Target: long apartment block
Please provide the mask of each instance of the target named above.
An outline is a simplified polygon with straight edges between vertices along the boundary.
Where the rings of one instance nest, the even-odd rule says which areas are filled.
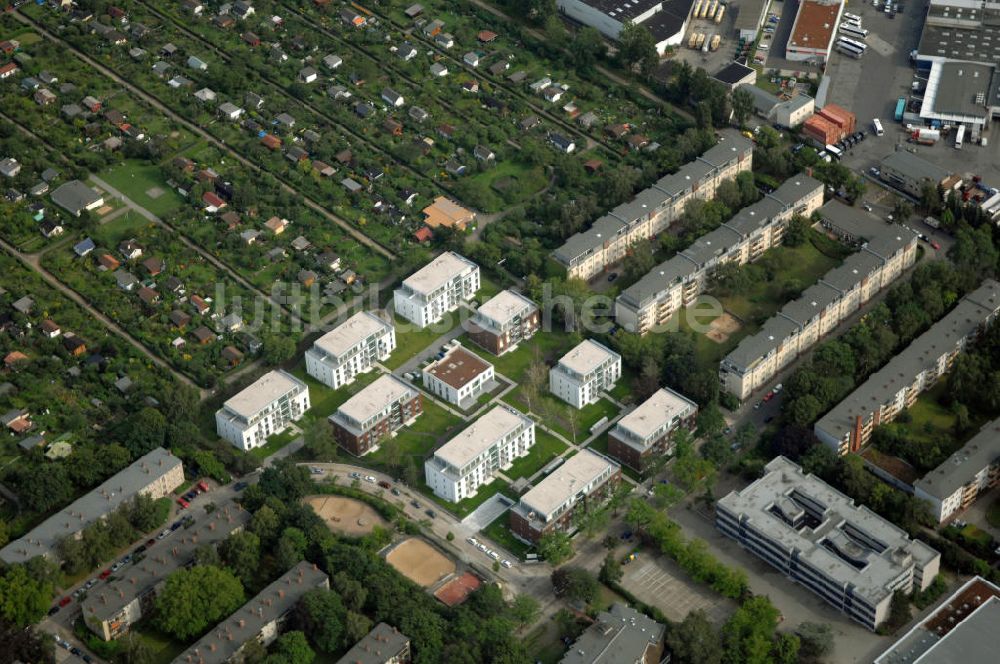
[[[742,401],[769,382],[776,374],[817,343],[876,294],[890,285],[917,259],[917,234],[898,226],[889,226],[880,220],[832,200],[821,208],[820,214],[826,216],[856,215],[870,240],[860,243],[860,251],[848,257],[843,264],[832,270],[795,300],[787,304],[754,335],[746,338],[721,362],[719,372],[721,387]]]
[[[735,131],[722,131],[718,143],[695,160],[682,166],[676,173],[665,176],[627,203],[620,205],[598,220],[587,230],[573,235],[552,255],[566,270],[568,276],[588,280],[622,260],[632,244],[659,234],[682,215],[685,205],[693,199],[711,199],[720,183],[752,168],[753,142]]]
[[[977,498],[1000,483],[1000,417],[984,425],[981,430],[960,449],[914,484],[914,495],[930,503],[934,515],[939,523],[946,521],[954,514],[969,507]]]
[[[612,390],[622,374],[622,359],[620,355],[597,342],[589,339],[583,341],[562,357],[549,373],[550,391],[560,399],[579,409],[598,400],[602,391]]]
[[[170,574],[193,562],[196,550],[204,545],[215,546],[232,534],[241,531],[249,522],[251,514],[237,503],[230,502],[219,506],[211,513],[198,518],[192,526],[179,528],[164,539],[157,539],[146,551],[144,557],[119,571],[114,579],[96,586],[81,603],[81,612],[87,626],[101,639],[109,641],[127,633],[132,625],[151,612],[155,599]]]
[[[393,436],[399,429],[415,420],[422,412],[422,395],[408,384],[392,375],[387,374],[381,376],[340,406],[329,418],[338,444],[355,456],[362,456],[377,449],[382,439]]]
[[[911,540],[904,531],[820,480],[784,457],[778,457],[767,463],[765,475],[741,491],[734,491],[717,502],[716,509],[716,527],[743,547],[873,632],[888,617],[894,592],[922,591],[931,584],[940,567],[940,553],[918,540]]]
[[[976,290],[966,295],[950,312],[869,378],[814,425],[814,432],[820,440],[840,455],[858,451],[868,442],[875,427],[894,420],[899,413],[911,407],[921,393],[935,384],[951,367],[955,358],[1000,312],[1000,284],[990,278]]]
[[[535,443],[535,425],[531,419],[511,407],[502,404],[495,407],[435,451],[432,457],[425,462],[425,475],[428,486],[440,497],[453,502],[474,496],[480,487],[491,482],[497,472],[509,468],[514,460],[527,454]]]
[[[510,529],[519,538],[527,542],[536,543],[547,533],[558,531],[570,531],[573,527],[574,515],[583,510],[599,507],[610,497],[621,478],[621,467],[613,461],[588,449],[584,449],[566,461],[521,497],[519,503],[510,511]]]
[[[357,375],[370,371],[376,363],[387,359],[396,346],[394,326],[373,313],[363,311],[357,313],[329,332],[320,337],[304,354],[307,373],[334,390],[353,382]]]
[[[643,334],[666,323],[682,306],[691,306],[704,290],[708,279],[717,266],[734,262],[741,265],[757,260],[769,249],[781,244],[789,221],[796,214],[808,217],[823,204],[823,184],[809,176],[800,173],[756,203],[741,210],[728,221],[700,238],[691,246],[658,266],[618,296],[615,303],[615,318],[619,325],[632,332]]]
[[[693,431],[698,413],[697,404],[680,394],[667,388],[661,388],[640,405],[619,420],[609,433],[608,446],[608,455],[638,472],[644,472],[659,459],[673,453],[673,433],[679,429]]]
[[[281,369],[269,372],[224,403],[215,416],[218,435],[245,452],[266,444],[268,437],[282,432],[291,422],[296,421],[310,408],[310,398],[307,384]]]
[[[541,318],[538,306],[531,300],[512,290],[504,290],[480,306],[468,323],[468,331],[470,340],[487,351],[498,356],[517,348],[519,343],[530,339],[540,328]]]
[[[214,627],[193,645],[173,660],[172,664],[224,664],[243,660],[242,656],[245,646],[251,641],[256,641],[265,648],[276,639],[288,617],[299,601],[310,591],[329,588],[328,575],[312,563],[302,561],[281,576],[229,617]]]
[[[159,446],[108,479],[96,488],[45,520],[22,537],[10,542],[0,550],[0,560],[7,564],[23,563],[37,556],[55,560],[60,541],[67,537],[79,537],[85,528],[106,517],[141,494],[147,495],[155,500],[167,495],[184,482],[184,474],[181,460],[163,448]]]
[[[394,309],[397,314],[421,328],[426,327],[441,320],[447,312],[455,311],[463,302],[471,300],[480,287],[480,269],[475,263],[454,252],[445,252],[403,281],[400,287],[394,291]]]

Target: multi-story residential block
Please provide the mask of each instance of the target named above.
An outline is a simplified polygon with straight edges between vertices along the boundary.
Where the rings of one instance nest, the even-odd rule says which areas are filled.
[[[307,373],[329,387],[336,389],[353,381],[357,375],[369,371],[376,363],[387,359],[396,346],[395,331],[393,325],[371,312],[359,312],[315,341],[312,347],[304,353]]]
[[[469,338],[476,344],[495,355],[500,355],[516,348],[520,342],[531,338],[540,327],[541,319],[538,307],[529,299],[511,290],[504,290],[480,306],[468,323]]]
[[[704,290],[707,280],[718,266],[734,262],[739,265],[757,260],[766,251],[782,242],[787,225],[794,215],[810,216],[823,203],[823,183],[801,173],[784,183],[779,188],[756,203],[740,211],[730,220],[700,238],[691,246],[657,267],[618,296],[615,303],[615,317],[617,322],[629,331],[644,334],[657,327],[665,324],[681,306],[691,306]]]
[[[854,233],[863,233],[870,239],[859,247],[861,251],[848,257],[842,265],[832,270],[797,299],[784,306],[778,314],[766,322],[759,332],[742,340],[720,363],[719,374],[722,388],[742,401],[769,382],[775,375],[818,342],[880,291],[892,284],[917,258],[917,234],[898,226],[886,226],[881,220],[832,200],[820,209],[820,216],[834,221],[823,225],[840,230],[842,238],[860,242],[862,238]]]
[[[422,412],[422,395],[408,384],[387,373],[377,379],[343,404],[329,419],[333,427],[335,438],[339,444],[352,454],[361,456],[377,449],[381,440],[392,435],[399,429],[415,420]]]
[[[530,543],[537,543],[541,537],[550,532],[572,530],[574,515],[586,510],[600,506],[611,496],[621,479],[621,467],[615,462],[588,449],[583,449],[565,462],[521,497],[519,503],[510,511],[510,529],[518,538]]]
[[[549,378],[550,390],[554,395],[578,409],[598,400],[601,392],[613,389],[622,372],[622,359],[620,355],[597,342],[589,339],[583,341],[561,358],[557,364],[550,369]]]
[[[22,537],[10,542],[0,550],[0,560],[8,564],[22,563],[39,556],[51,559],[57,558],[57,548],[60,541],[67,537],[79,537],[85,528],[106,517],[141,494],[157,499],[167,495],[184,482],[182,461],[163,448],[158,447],[108,479],[99,486],[50,517]]]
[[[189,528],[183,528],[173,533],[167,541],[154,544],[139,561],[120,570],[113,579],[99,585],[89,592],[81,603],[81,611],[85,624],[101,639],[109,641],[127,633],[132,625],[151,612],[155,599],[171,573],[193,562],[196,550],[204,546],[215,546],[231,534],[241,531],[250,520],[251,514],[234,501],[219,505],[213,512],[199,519]]]
[[[276,639],[285,621],[302,597],[312,590],[329,588],[329,577],[313,563],[302,561],[281,576],[229,617],[214,627],[193,645],[174,659],[172,664],[223,664],[243,661],[242,654],[247,644],[254,640],[265,648]]]
[[[873,631],[888,617],[893,593],[925,590],[939,571],[940,553],[918,540],[911,540],[903,530],[850,499],[784,457],[778,457],[767,463],[765,475],[741,491],[735,491],[718,501],[716,508],[716,526],[722,533],[856,621]]]
[[[619,420],[609,433],[608,454],[620,462],[641,473],[659,458],[671,454],[674,446],[672,436],[677,429],[693,430],[698,412],[697,404],[669,388],[661,388],[644,402]]]
[[[734,131],[725,131],[720,134],[719,142],[700,157],[680,168],[677,173],[664,176],[656,184],[641,192],[631,201],[615,208],[608,214],[598,219],[590,228],[571,237],[552,256],[565,268],[569,277],[591,279],[613,265],[624,259],[630,246],[642,239],[650,238],[660,233],[682,215],[685,205],[693,199],[712,199],[719,184],[752,167],[753,142]]]
[[[981,495],[1000,483],[1000,418],[988,423],[959,450],[913,485],[914,495],[930,503],[935,517],[940,524],[957,512],[965,509]]]
[[[426,327],[440,320],[446,313],[456,310],[463,302],[471,300],[480,287],[480,269],[475,263],[454,252],[445,252],[403,281],[400,288],[394,290],[394,308],[396,313],[421,328]]]
[[[560,660],[560,664],[654,664],[663,661],[665,634],[665,625],[658,623],[647,616],[624,604],[616,602],[609,609],[598,614],[597,618],[577,639]]]
[[[308,386],[296,377],[282,370],[275,370],[269,372],[226,402],[216,413],[217,434],[244,451],[264,445],[268,437],[281,432],[292,422],[300,419],[310,406]]]
[[[527,454],[535,443],[535,428],[532,420],[511,407],[502,404],[496,406],[434,452],[433,456],[425,462],[425,474],[427,485],[440,497],[453,502],[475,495],[480,487],[492,481],[496,472],[510,467],[514,460]]]
[[[966,295],[950,312],[868,379],[851,394],[815,423],[814,430],[819,440],[841,455],[857,451],[868,442],[875,427],[894,420],[898,414],[913,405],[920,393],[934,385],[938,379],[950,369],[956,357],[1000,312],[1000,284],[990,278],[975,291]]]
[[[465,408],[473,406],[480,395],[488,392],[496,386],[494,366],[473,353],[457,343],[446,351],[444,356],[428,365],[422,370],[422,381],[426,390],[452,404]]]
[[[343,657],[338,660],[336,664],[409,664],[411,660],[411,652],[410,639],[395,627],[383,622],[377,625],[360,641],[353,646]]]

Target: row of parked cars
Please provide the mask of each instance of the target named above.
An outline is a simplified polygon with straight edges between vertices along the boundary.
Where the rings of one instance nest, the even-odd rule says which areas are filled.
[[[89,664],[94,660],[88,653],[83,652],[78,648],[72,645],[66,640],[60,638],[56,640],[58,646],[67,650],[72,654],[78,656],[85,662]]]
[[[484,543],[480,542],[475,537],[470,537],[466,539],[468,543],[477,548],[486,555],[496,561],[499,561],[502,566],[506,568],[512,568],[512,562],[506,559],[501,560],[499,554],[495,551],[487,547]]]

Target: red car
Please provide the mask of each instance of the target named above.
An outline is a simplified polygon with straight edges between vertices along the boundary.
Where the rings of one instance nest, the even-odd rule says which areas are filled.
[[[209,487],[206,482],[203,480],[198,482],[196,486],[202,492],[207,492],[209,491]]]
[[[67,606],[72,600],[73,599],[69,596],[65,596],[58,602],[58,606],[63,607]]]
[[[771,400],[775,395],[773,391],[769,391],[763,398],[763,401],[767,402]]]
[[[178,498],[176,501],[181,508],[183,509],[188,507],[190,503],[183,498]]]
[[[931,240],[930,244],[934,250],[940,250],[941,246],[940,245],[937,241],[933,240]]]
[[[106,569],[100,573],[98,578],[102,580],[104,580],[108,578],[111,574],[111,570],[110,569]]]

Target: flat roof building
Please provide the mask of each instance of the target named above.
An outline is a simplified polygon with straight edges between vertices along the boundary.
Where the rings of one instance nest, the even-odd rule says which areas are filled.
[[[392,436],[399,429],[416,419],[422,413],[422,398],[419,392],[405,382],[389,373],[380,377],[342,404],[329,419],[333,427],[335,437],[340,445],[356,456],[361,456],[375,450],[383,438]]]
[[[620,480],[621,468],[617,463],[588,449],[584,449],[568,459],[521,497],[519,502],[510,512],[510,528],[515,535],[524,541],[535,543],[545,534],[557,530],[565,531],[571,529],[573,514],[580,510],[585,510],[601,505],[610,496]]]
[[[0,550],[0,560],[8,564],[23,563],[37,556],[56,560],[58,543],[66,537],[78,537],[85,528],[109,515],[141,494],[147,495],[155,500],[168,495],[184,481],[183,467],[180,459],[161,447],[157,447],[105,481],[97,487],[51,516],[23,536],[9,543]]]
[[[248,642],[254,640],[266,647],[277,638],[283,622],[303,596],[312,590],[329,588],[329,577],[312,563],[303,560],[273,582],[228,618],[218,624],[194,644],[173,660],[173,664],[222,664],[241,660],[240,655]]]
[[[550,369],[549,380],[550,391],[559,398],[578,409],[599,399],[602,392],[613,389],[617,381],[621,377],[622,365],[622,357],[598,342],[588,339],[583,341],[561,358],[555,366]]]
[[[672,436],[679,429],[692,430],[695,426],[698,410],[697,404],[680,394],[668,388],[661,388],[619,420],[609,433],[608,455],[637,471],[644,472],[658,461],[673,453],[674,446]]]
[[[981,495],[1000,483],[1000,417],[984,425],[980,431],[964,445],[936,468],[914,483],[914,495],[931,503],[933,513],[940,524],[959,511],[968,507]]]
[[[841,455],[857,451],[868,442],[875,427],[894,420],[900,412],[912,406],[919,394],[935,384],[938,378],[949,370],[955,358],[1000,312],[1000,284],[989,278],[976,290],[966,295],[952,310],[859,386],[852,393],[816,422],[813,429],[819,440]]]
[[[504,404],[499,404],[435,451],[432,457],[425,462],[425,473],[427,485],[439,496],[454,503],[475,495],[480,487],[491,482],[498,471],[508,469],[514,460],[527,454],[535,443],[535,428],[532,420],[515,409]]]
[[[766,10],[770,4],[769,0],[741,0],[736,8],[736,15],[735,28],[737,32],[737,38],[741,38],[749,40],[755,39],[766,17]]]
[[[919,540],[911,540],[904,531],[828,485],[784,457],[776,457],[765,466],[765,475],[741,491],[734,491],[718,501],[716,508],[716,526],[725,535],[872,631],[886,619],[894,592],[922,591],[930,585],[939,570],[940,554]]]
[[[473,407],[481,395],[489,393],[496,386],[494,366],[463,347],[456,341],[452,347],[447,350],[443,356],[422,369],[422,379],[424,387],[427,391],[438,396],[447,402],[465,409]]]
[[[659,54],[663,55],[667,47],[679,45],[686,29],[693,0],[569,0],[557,0],[558,10],[578,22],[594,28],[610,39],[618,39],[623,26],[628,22],[644,26],[650,31]]]
[[[79,217],[83,211],[92,211],[104,205],[103,196],[79,180],[72,180],[61,185],[51,193],[52,201],[73,215]]]
[[[943,184],[951,175],[948,170],[905,150],[900,150],[891,153],[882,160],[880,166],[880,179],[917,198],[922,196],[924,187],[928,185],[936,187]]]
[[[470,300],[480,288],[480,269],[475,263],[456,253],[450,251],[441,254],[425,266],[403,281],[400,288],[394,290],[394,307],[397,314],[422,328],[441,320],[445,314],[458,308],[461,303]]]
[[[382,622],[377,625],[362,639],[351,648],[343,657],[338,660],[336,664],[408,664],[411,660],[410,639],[395,627]]]
[[[304,353],[307,373],[334,390],[353,381],[357,375],[371,370],[376,363],[387,359],[396,346],[395,330],[393,325],[371,312],[361,311],[316,340],[311,348]]]
[[[598,614],[597,618],[576,640],[569,648],[559,664],[614,664],[657,663],[661,661],[664,652],[665,626],[624,604],[616,602],[609,609]]]
[[[226,401],[216,413],[217,434],[245,452],[265,444],[268,437],[281,432],[293,421],[297,421],[310,407],[308,386],[296,377],[282,370],[273,370],[264,375],[248,387]]]
[[[538,306],[531,300],[512,290],[504,290],[486,302],[479,306],[467,326],[470,339],[476,344],[495,355],[501,355],[517,348],[519,343],[532,337],[540,326],[541,318]]]
[[[843,0],[801,0],[785,50],[785,59],[792,61],[810,61],[825,63],[830,55],[843,9]]]

